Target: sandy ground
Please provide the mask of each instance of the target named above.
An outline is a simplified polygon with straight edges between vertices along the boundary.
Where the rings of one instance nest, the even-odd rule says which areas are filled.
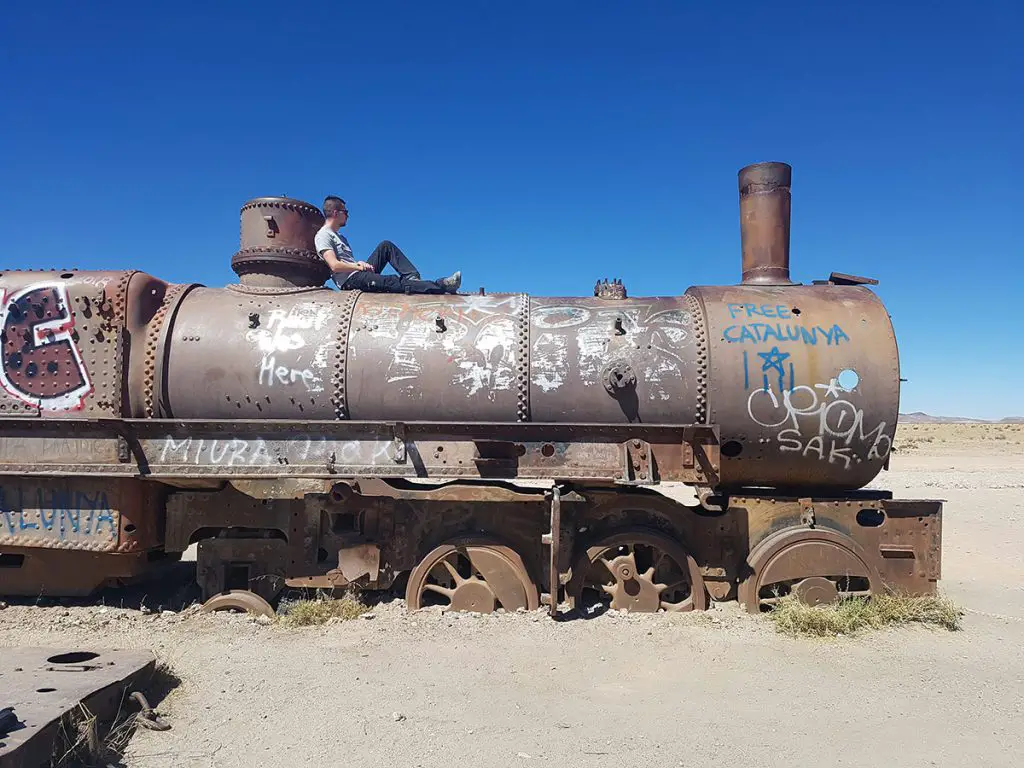
[[[429,613],[405,614],[400,602],[375,607],[372,618],[301,630],[262,625],[242,616],[146,615],[134,609],[12,606],[0,612],[0,646],[151,647],[183,678],[159,707],[174,727],[168,732],[139,731],[125,760],[131,768],[177,766],[586,766],[619,765],[660,766],[1020,766],[1024,757],[1024,430],[923,425],[898,434],[893,469],[875,482],[907,497],[946,499],[942,590],[968,609],[962,633],[914,628],[823,640],[793,640],[777,635],[764,619],[742,614],[732,605],[689,616],[619,616],[555,623],[539,614],[469,617]]]

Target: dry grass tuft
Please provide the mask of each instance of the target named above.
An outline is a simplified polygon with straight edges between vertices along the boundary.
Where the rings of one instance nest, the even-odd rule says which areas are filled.
[[[864,598],[850,598],[831,605],[808,606],[800,602],[793,596],[784,597],[767,616],[781,633],[792,636],[829,636],[858,634],[867,630],[912,623],[930,625],[953,631],[959,630],[964,612],[955,603],[941,596],[909,596],[894,594],[887,594]]]
[[[293,604],[281,620],[282,624],[288,626],[311,626],[323,624],[333,619],[344,620],[349,620],[357,618],[369,610],[367,606],[358,600],[350,597],[338,598],[318,596],[313,599],[302,600]]]

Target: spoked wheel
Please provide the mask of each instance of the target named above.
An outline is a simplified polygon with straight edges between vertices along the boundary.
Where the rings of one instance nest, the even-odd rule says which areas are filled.
[[[867,597],[881,589],[881,579],[876,569],[869,565],[859,545],[846,535],[822,529],[795,529],[777,533],[756,546],[749,556],[750,575],[739,585],[738,597],[748,611],[756,613],[770,609],[789,594],[808,605],[821,605],[852,597]]]
[[[663,534],[643,529],[632,529],[613,534],[589,547],[575,561],[567,591],[573,607],[587,613],[595,613],[607,609],[652,613],[660,611],[675,612],[707,609],[707,596],[703,579],[695,561],[678,542]]]
[[[535,610],[539,605],[539,595],[536,585],[531,579],[519,555],[509,548],[490,541],[467,539],[444,544],[431,551],[410,573],[406,593],[407,608],[413,610],[432,605],[442,605],[446,610],[489,613],[500,607],[510,612],[520,609]]]

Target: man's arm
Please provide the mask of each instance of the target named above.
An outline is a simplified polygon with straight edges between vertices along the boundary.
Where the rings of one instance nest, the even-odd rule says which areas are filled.
[[[352,263],[339,260],[335,254],[333,248],[321,250],[320,254],[327,264],[333,273],[349,273],[357,271],[363,271],[365,268],[359,263]]]

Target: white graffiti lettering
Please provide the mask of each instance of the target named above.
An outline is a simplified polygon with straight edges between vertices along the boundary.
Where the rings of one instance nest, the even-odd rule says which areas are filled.
[[[298,435],[282,439],[270,439],[259,437],[244,439],[236,437],[218,439],[186,438],[179,440],[168,438],[164,440],[160,453],[160,464],[190,464],[198,466],[249,467],[279,465],[332,463],[366,465],[390,462],[393,446],[390,441],[370,440],[335,441],[320,435]]]
[[[864,411],[845,397],[849,394],[838,382],[835,377],[826,384],[800,385],[777,393],[770,387],[753,390],[748,397],[747,404],[748,415],[758,425],[768,430],[779,429],[777,436],[780,451],[799,453],[802,457],[814,456],[831,464],[839,464],[848,469],[855,463],[883,459],[890,453],[893,436],[887,431],[885,422],[880,422],[872,429],[866,429]]]
[[[255,345],[261,356],[257,371],[258,384],[267,387],[281,387],[302,386],[309,392],[323,392],[321,371],[327,367],[327,349],[330,345],[329,331],[332,305],[314,302],[304,302],[287,309],[274,309],[268,313],[265,326],[247,330],[246,340]]]

